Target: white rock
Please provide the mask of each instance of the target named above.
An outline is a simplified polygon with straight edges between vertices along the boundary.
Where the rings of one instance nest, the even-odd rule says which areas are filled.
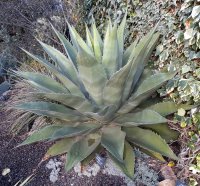
[[[124,174],[114,163],[110,158],[107,158],[106,163],[103,169],[101,169],[101,171],[103,174],[116,176],[123,178],[127,186],[136,186],[138,182],[139,183],[142,183],[147,186],[157,185],[158,183],[158,176],[156,172],[152,169],[148,167],[144,160],[147,158],[148,158],[148,156],[138,151],[136,151],[136,157],[138,157],[135,166],[135,170],[134,181],[133,181],[125,175]],[[74,171],[80,176],[85,176],[89,177],[92,176],[96,176],[100,170],[99,164],[95,163],[87,168],[81,172],[81,167],[80,163],[74,167]]]
[[[63,163],[59,162],[55,159],[50,159],[48,163],[47,162],[46,166],[48,169],[52,169],[51,173],[50,174],[49,178],[52,183],[54,183],[58,180],[58,176],[61,169],[59,166],[63,165],[61,164]]]
[[[2,174],[2,176],[5,176],[11,172],[12,171],[8,168],[4,168],[6,169],[3,169]]]

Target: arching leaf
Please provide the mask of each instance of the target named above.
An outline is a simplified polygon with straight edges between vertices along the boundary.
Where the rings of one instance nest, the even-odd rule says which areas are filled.
[[[158,134],[164,139],[165,139],[166,142],[170,142],[172,140],[177,140],[179,135],[179,132],[174,130],[170,129],[167,123],[162,123],[160,124],[153,125],[149,125],[141,126],[141,127],[146,129],[150,129]]]
[[[124,143],[125,138],[125,134],[121,129],[120,127],[107,127],[105,128],[104,129],[102,135],[101,143],[103,147],[105,147],[118,161],[123,162]]]
[[[141,147],[142,148],[159,153],[163,155],[176,160],[178,159],[177,157],[170,148],[164,140],[158,135],[150,130],[144,129],[137,127],[124,127],[123,130],[126,134],[127,140],[134,144]]]
[[[68,26],[71,38],[74,46],[75,46],[78,52],[79,46],[81,46],[86,53],[90,55],[93,55],[93,53],[89,46],[88,46],[78,33],[75,29],[74,27],[69,24],[68,25]]]
[[[53,47],[42,42],[38,40],[41,45],[43,48],[55,63],[59,66],[62,73],[70,80],[75,84],[78,86],[79,84],[79,80],[77,72],[75,67],[69,59],[63,54],[59,51]]]
[[[102,95],[103,89],[105,85],[107,79],[105,74],[104,69],[101,63],[98,63],[94,57],[86,53],[80,46],[79,49],[77,61],[78,62],[78,66],[80,77],[81,78],[86,89],[90,94],[90,95],[97,104],[101,105],[102,103]]]
[[[68,93],[69,91],[59,83],[57,81],[46,75],[44,75],[40,73],[33,72],[29,72],[15,71],[16,74],[21,77],[29,81],[27,82],[40,90],[47,92],[64,93]]]
[[[110,28],[110,26],[108,26],[104,41],[104,45],[103,54],[102,62],[105,68],[106,68],[106,72],[109,78],[110,77],[119,69],[119,49],[117,37],[117,25],[115,25],[114,28]]]
[[[119,63],[119,68],[123,67],[122,66],[123,60],[122,62],[123,56],[124,46],[124,42],[125,34],[124,33],[126,24],[127,10],[122,21],[118,28],[117,33],[118,38],[119,54],[119,61],[118,59]]]
[[[137,126],[142,125],[148,125],[153,124],[166,123],[167,121],[168,120],[156,112],[152,110],[143,110],[143,111],[132,113],[130,113],[124,114],[116,118],[114,121],[119,124],[124,126],[129,125]]]
[[[153,75],[149,77],[145,80],[139,85],[138,86],[137,90],[135,91],[124,105],[118,112],[121,113],[127,113],[129,112],[136,107],[143,101],[149,97],[150,96],[159,88],[166,82],[170,79],[175,76],[176,73],[172,72],[168,72],[170,73],[160,73]]]
[[[124,51],[123,58],[122,66],[126,65],[127,64],[130,59],[131,61],[131,58],[133,58],[136,52],[135,49],[137,45],[138,41],[138,39],[137,39]]]
[[[102,54],[103,42],[99,33],[96,27],[95,22],[92,26],[93,36],[94,40],[94,44],[93,47],[94,45],[94,50],[95,56],[98,62],[101,62],[102,60]]]
[[[19,146],[25,145],[37,142],[46,140],[51,139],[51,135],[52,136],[54,132],[63,127],[63,125],[49,125],[51,126],[47,126],[42,128],[35,132],[30,136],[22,143]]]
[[[193,106],[195,105],[179,104],[179,105],[171,101],[166,101],[168,102],[162,102],[152,105],[146,108],[149,109],[153,110],[157,112],[163,116],[166,116],[170,114],[174,113],[178,111],[178,109],[183,108],[185,110],[189,110],[195,107]]]
[[[68,171],[78,163],[80,162],[87,157],[97,148],[100,143],[100,136],[96,135],[90,135],[76,142],[71,146],[70,150],[67,155],[67,163],[66,161],[65,167],[66,171]]]
[[[135,147],[139,148],[139,150],[148,155],[159,160],[163,162],[165,162],[165,160],[162,155],[156,152],[152,151],[148,149],[145,149],[137,146]]]
[[[69,137],[80,136],[82,134],[84,134],[98,127],[99,126],[91,122],[89,123],[83,123],[77,126],[65,126],[63,127],[59,130],[58,130],[52,135],[51,140],[55,140],[57,139]]]
[[[45,98],[49,99],[53,101],[55,101],[67,106],[75,109],[82,113],[87,112],[95,111],[96,109],[89,101],[81,97],[70,94],[66,94],[52,93],[44,93],[40,92],[38,93],[34,93],[30,95],[35,96],[41,98]]]
[[[13,107],[20,110],[28,111],[34,113],[38,115],[47,116],[60,119],[62,120],[71,121],[83,121],[87,118],[75,110],[73,110],[62,105],[54,103],[46,102],[42,101],[44,102],[32,102],[22,103],[15,106]]]
[[[122,97],[122,95],[124,88],[124,84],[126,80],[127,74],[129,73],[130,67],[130,63],[126,65],[118,71],[107,81],[103,91],[103,96],[104,104],[107,105],[116,105],[117,108],[120,105]]]
[[[144,67],[148,61],[149,57],[153,50],[159,37],[159,35],[158,33],[154,34],[156,27],[154,29],[141,40],[136,47],[133,52],[132,51],[134,57],[133,58],[131,53],[131,61],[132,65],[126,81],[125,87],[123,95],[123,101],[125,101],[129,96],[133,90],[133,89],[137,83],[143,71]]]
[[[83,94],[75,84],[65,76],[64,76],[60,70],[56,68],[53,64],[50,63],[46,60],[38,56],[34,55],[23,49],[24,53],[25,52],[31,57],[37,61],[41,64],[43,65],[58,78],[58,79],[72,94],[82,96],[83,98]]]
[[[113,156],[110,153],[110,156],[111,158],[118,167],[131,179],[133,179],[134,174],[135,158],[135,154],[132,147],[131,146],[127,141],[125,141],[124,150],[124,159],[123,163],[119,161]]]
[[[69,150],[73,144],[75,139],[73,138],[66,138],[62,139],[58,141],[49,148],[45,156],[48,157],[50,157],[60,155],[65,153],[69,151]]]
[[[64,35],[60,33],[56,28],[55,30],[55,27],[51,24],[52,27],[55,33],[59,39],[63,46],[66,52],[68,57],[75,67],[77,68],[76,60],[77,54],[77,52],[70,42],[66,39]]]
[[[86,27],[86,42],[90,49],[93,51],[94,40],[93,39],[89,29],[87,25],[85,25]]]

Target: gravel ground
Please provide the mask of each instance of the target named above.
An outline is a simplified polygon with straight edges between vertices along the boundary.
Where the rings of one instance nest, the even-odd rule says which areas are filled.
[[[44,147],[46,146],[40,144],[32,145],[20,148],[13,148],[18,144],[22,141],[22,140],[17,137],[18,138],[14,138],[8,145],[8,141],[12,138],[8,136],[1,136],[0,139],[1,148],[0,149],[0,167],[1,173],[3,169],[8,168],[11,170],[9,174],[5,176],[0,175],[0,185],[5,186],[12,186],[17,182],[22,179],[24,179],[30,175],[40,161],[47,147]],[[49,176],[49,170],[44,168],[44,166],[40,166],[36,175],[37,179],[32,180],[35,183],[30,185],[47,185],[45,184],[49,182],[48,174]]]
[[[72,173],[67,174],[61,178],[62,179],[55,184],[57,186],[124,186],[128,185],[124,182],[123,178],[117,176],[107,175],[100,173],[99,173],[95,176],[89,177],[89,178],[85,176],[78,176],[78,174],[74,173],[74,171],[70,172]]]
[[[19,180],[23,181],[34,172],[34,177],[32,179],[27,185],[30,186],[94,186],[153,186],[157,184],[160,179],[159,175],[157,174],[160,170],[161,164],[157,161],[152,162],[152,159],[140,154],[138,150],[137,160],[135,167],[135,177],[133,182],[123,174],[113,163],[110,159],[107,159],[104,169],[100,170],[100,167],[95,163],[91,166],[87,172],[82,172],[79,165],[76,166],[75,169],[68,173],[65,172],[64,167],[65,155],[47,160],[43,162],[38,166],[46,151],[51,144],[43,143],[39,143],[16,148],[15,147],[19,144],[26,138],[26,134],[20,135],[13,138],[7,133],[12,123],[7,121],[6,116],[9,114],[3,112],[3,108],[1,103],[0,112],[0,186],[14,186]],[[2,171],[7,168],[10,168],[10,173],[5,176],[2,175]]]
[[[3,186],[12,186],[17,182],[22,179],[24,179],[31,174],[34,169],[35,169],[42,158],[47,148],[47,146],[43,144],[38,144],[26,146],[18,148],[15,148],[18,144],[22,142],[23,138],[24,137],[18,137],[12,138],[12,136],[8,135],[8,130],[10,123],[6,122],[5,114],[2,113],[4,112],[0,112],[0,174],[6,168],[10,168],[10,173],[5,176],[0,175],[0,185]],[[49,176],[49,170],[44,168],[44,166],[40,166],[42,167],[38,169],[38,173],[36,175],[37,179],[32,180],[34,181],[34,182],[33,186],[36,185],[47,185],[45,184],[49,182],[48,174]]]
[[[22,142],[25,136],[19,136],[12,139],[12,136],[7,135],[8,129],[11,123],[6,122],[5,112],[4,114],[0,109],[0,174],[6,168],[10,168],[10,173],[5,176],[0,175],[0,186],[12,186],[20,180],[24,180],[31,174],[34,169],[36,169],[38,164],[44,155],[49,145],[42,143],[15,148],[20,142]],[[58,179],[55,183],[51,183],[49,178],[51,170],[45,167],[48,161],[42,163],[38,169],[36,174],[31,181],[26,185],[31,186],[95,186],[126,186],[125,182],[124,182],[123,178],[116,176],[111,176],[100,173],[93,177],[82,176],[80,177],[76,172],[72,171],[66,174],[64,170],[63,165],[61,167],[61,171],[59,172]]]

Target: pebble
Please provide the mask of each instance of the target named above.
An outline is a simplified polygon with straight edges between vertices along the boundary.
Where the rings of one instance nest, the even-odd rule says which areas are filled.
[[[7,91],[3,93],[0,97],[0,101],[4,101],[8,100],[10,96],[9,95],[10,91]]]
[[[185,183],[179,180],[176,181],[176,186],[187,186]]]
[[[48,163],[46,165],[47,168],[52,170],[50,174],[49,178],[52,183],[55,183],[58,179],[59,173],[61,169],[59,166],[63,165],[61,164],[63,163],[59,162],[55,159],[50,159]]]
[[[165,179],[167,180],[164,180],[160,182],[159,182],[158,186],[176,186],[176,184],[175,180]]]

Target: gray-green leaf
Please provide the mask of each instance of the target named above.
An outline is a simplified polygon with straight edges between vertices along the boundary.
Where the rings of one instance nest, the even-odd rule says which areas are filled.
[[[170,129],[167,123],[163,123],[159,124],[153,125],[148,125],[140,126],[146,129],[150,129],[158,134],[164,139],[165,139],[166,142],[170,142],[172,140],[177,140],[177,139],[179,135],[179,133],[177,131]]]
[[[130,70],[130,63],[127,64],[113,75],[106,83],[103,93],[103,98],[105,106],[106,105],[116,105],[117,108],[120,104],[122,99],[122,94],[124,89],[124,85],[126,80],[126,78]]]
[[[38,56],[34,55],[23,49],[24,53],[25,52],[31,57],[37,61],[41,64],[45,66],[48,70],[54,74],[67,89],[68,90],[72,93],[72,94],[82,96],[83,98],[83,94],[82,93],[76,85],[64,75],[62,73],[56,66],[50,63],[46,60]]]
[[[82,134],[86,133],[98,127],[99,126],[95,124],[90,122],[91,123],[83,123],[77,126],[65,126],[58,130],[52,135],[51,140],[56,140],[62,138],[78,136]]]
[[[122,130],[121,132],[121,127],[105,127],[102,134],[102,138],[101,142],[102,146],[106,148],[118,161],[123,162],[124,143],[125,138],[125,134]]]
[[[177,157],[170,148],[164,140],[158,135],[150,130],[143,129],[138,127],[125,127],[122,129],[126,132],[127,140],[134,144],[135,144],[142,147],[143,148],[148,149],[152,151],[157,152],[163,155],[176,160],[178,159]]]
[[[151,32],[144,37],[138,44],[132,53],[130,57],[131,66],[130,71],[128,75],[124,90],[123,95],[123,101],[125,101],[129,96],[135,87],[144,69],[144,67],[148,61],[149,58],[153,50],[154,49],[159,37],[159,35],[158,33],[154,34],[155,28],[151,31]]]
[[[44,127],[35,132],[30,136],[22,143],[19,146],[25,145],[37,142],[46,140],[50,139],[54,132],[58,130],[64,126],[62,125],[53,125],[45,127]]]
[[[124,148],[124,159],[123,163],[119,161],[113,156],[110,153],[110,156],[111,158],[118,167],[131,179],[133,179],[134,173],[135,158],[135,154],[132,147],[131,146],[127,141],[125,141]]]
[[[31,72],[27,72],[15,71],[16,74],[21,77],[29,81],[27,82],[29,83],[40,90],[47,92],[64,93],[68,93],[69,91],[59,83],[55,80],[46,75],[40,74],[42,73]]]
[[[61,42],[68,56],[68,57],[71,61],[75,67],[77,67],[76,60],[77,52],[70,42],[66,39],[64,35],[59,32],[57,31],[59,30],[54,29],[56,28],[52,26],[54,25],[51,25],[55,33]]]
[[[110,77],[118,70],[119,66],[119,49],[117,37],[117,25],[115,25],[114,28],[110,28],[110,26],[108,26],[104,41],[104,45],[103,54],[102,62],[106,69],[106,74],[107,72],[108,77]]]
[[[100,137],[90,137],[91,135],[89,136],[84,138],[76,142],[71,146],[70,150],[67,155],[67,161],[65,167],[66,171],[68,171],[78,163],[80,162],[91,154],[97,147],[100,143]],[[91,143],[92,141],[92,145]]]
[[[32,102],[22,103],[15,106],[13,107],[20,110],[28,111],[36,114],[39,115],[47,116],[60,119],[62,120],[71,121],[83,121],[87,118],[75,110],[73,110],[62,105],[54,103],[46,102],[42,101],[44,102]]]
[[[52,59],[60,68],[60,69],[63,73],[69,79],[74,83],[77,85],[79,85],[79,80],[77,72],[75,67],[73,63],[63,54],[59,51],[53,47],[42,42],[38,40],[41,45],[43,48]]]
[[[97,62],[95,58],[84,51],[80,45],[79,49],[77,61],[78,62],[78,66],[80,77],[81,78],[86,89],[90,94],[90,95],[97,104],[101,105],[102,103],[102,95],[103,89],[105,85],[107,79],[106,74],[102,65],[102,64]]]
[[[167,119],[166,119],[156,112],[152,110],[143,110],[143,111],[132,113],[130,113],[124,114],[116,118],[114,121],[119,124],[124,126],[127,125],[135,125],[133,126],[145,125],[156,124],[163,123],[167,122]]]
[[[81,97],[75,95],[69,94],[51,93],[47,93],[40,92],[36,93],[32,93],[31,95],[40,98],[45,98],[49,99],[53,101],[55,101],[67,106],[75,109],[82,113],[87,112],[95,111],[95,107],[87,100]]]
[[[141,82],[141,83],[138,87],[136,91],[135,91],[124,105],[118,112],[121,113],[127,113],[129,112],[136,107],[143,101],[149,97],[150,96],[167,81],[174,77],[176,73],[172,72],[168,73],[160,73],[153,75],[149,77],[145,80]]]
[[[60,155],[65,153],[68,152],[74,142],[75,139],[73,138],[66,138],[62,139],[58,141],[49,148],[45,156],[50,157]]]

